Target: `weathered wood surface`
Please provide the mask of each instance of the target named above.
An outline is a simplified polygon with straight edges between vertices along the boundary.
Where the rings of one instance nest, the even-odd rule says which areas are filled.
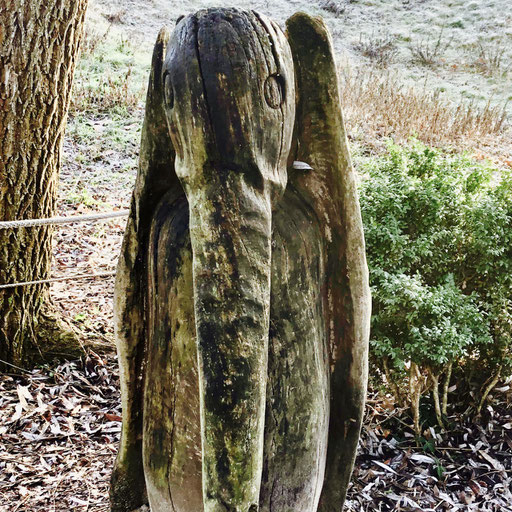
[[[328,30],[322,20],[298,12],[287,21],[287,33],[293,53],[299,97],[296,118],[295,159],[308,162],[313,168],[313,172],[303,174],[295,173],[290,178],[290,184],[299,190],[305,203],[310,205],[316,214],[324,234],[325,252],[325,294],[327,337],[330,373],[330,414],[328,448],[325,478],[318,511],[339,511],[344,500],[353,466],[362,422],[367,382],[367,365],[371,302],[363,230],[356,183],[356,175],[351,163],[341,106],[341,101],[332,44]]]
[[[141,161],[116,282],[116,330],[120,360],[123,407],[122,439],[112,483],[112,511],[129,511],[145,502],[147,492],[152,512],[228,512],[341,510],[354,459],[364,403],[369,312],[369,297],[363,238],[353,170],[348,156],[331,45],[323,22],[299,13],[288,22],[288,41],[277,25],[259,14],[231,9],[211,9],[180,19],[167,46],[167,34],[161,33],[155,47],[142,141]],[[297,158],[310,162],[314,170],[296,171],[286,164]]]
[[[142,444],[143,390],[147,333],[146,308],[148,291],[146,274],[148,243],[153,213],[161,198],[176,186],[178,180],[174,171],[174,150],[171,145],[163,107],[163,91],[161,85],[162,66],[169,35],[165,29],[159,34],[154,50],[146,103],[145,117],[141,141],[139,168],[132,199],[131,212],[127,224],[117,270],[115,289],[114,321],[119,362],[123,418],[120,445],[112,477],[111,492],[112,511],[130,511],[147,502],[142,459]]]
[[[244,510],[257,507],[262,473],[270,300],[271,225],[273,206],[283,191],[286,181],[286,164],[293,129],[294,79],[291,54],[283,34],[254,14],[228,10],[211,10],[185,18],[175,30],[164,65],[164,75],[171,83],[174,99],[173,108],[166,107],[166,111],[176,152],[176,172],[184,187],[189,205],[196,327],[199,362],[199,390],[201,409],[204,503],[205,511]],[[268,80],[277,82],[270,89],[270,102],[265,101]],[[276,76],[283,81],[285,88],[281,92]]]

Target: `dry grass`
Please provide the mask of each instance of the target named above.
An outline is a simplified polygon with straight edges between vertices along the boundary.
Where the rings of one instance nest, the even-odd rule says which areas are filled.
[[[510,67],[505,64],[507,48],[503,42],[489,43],[485,43],[479,39],[478,44],[478,57],[474,64],[475,68],[482,74],[485,76],[495,76],[505,74],[509,71]]]
[[[343,0],[321,0],[320,5],[319,3],[320,8],[335,15],[337,18],[345,13],[347,6],[347,2]]]
[[[344,111],[349,133],[374,147],[380,147],[382,139],[391,137],[398,141],[403,141],[413,136],[428,144],[459,149],[490,150],[495,147],[495,154],[499,154],[505,159],[510,158],[512,151],[512,139],[505,105],[493,105],[490,100],[485,106],[477,106],[474,102],[462,101],[457,105],[452,105],[426,90],[406,87],[388,73],[345,69],[340,69],[340,80]]]
[[[417,41],[409,47],[411,53],[412,61],[414,63],[426,66],[436,66],[442,60],[445,53],[451,43],[453,38],[447,42],[443,40],[443,30],[441,30],[437,39],[433,40],[431,38],[423,39]]]
[[[122,38],[114,38],[110,36],[112,20],[104,31],[86,30],[82,41],[81,59],[75,74],[70,110],[71,114],[90,113],[104,113],[114,110],[124,109],[128,111],[135,110],[143,97],[144,88],[140,83],[140,75],[143,70],[135,59],[135,48],[129,40]]]
[[[119,108],[130,110],[137,108],[142,96],[143,90],[135,92],[131,91],[131,82],[132,68],[128,68],[126,72],[118,76],[113,74],[101,78],[96,84],[92,86],[79,78],[75,82],[70,110],[73,112],[89,112],[104,113]]]
[[[105,16],[108,21],[112,24],[116,24],[123,23],[124,19],[125,18],[127,13],[127,9],[120,9]]]
[[[80,50],[80,58],[83,59],[89,57],[97,50],[99,46],[107,40],[110,31],[111,25],[109,25],[107,29],[103,32],[99,32],[87,26],[84,31],[81,43]]]
[[[380,68],[387,68],[395,59],[398,52],[394,38],[388,34],[381,35],[377,34],[365,35],[361,32],[358,43],[353,45],[355,50],[360,52],[364,56],[371,60],[373,64]]]

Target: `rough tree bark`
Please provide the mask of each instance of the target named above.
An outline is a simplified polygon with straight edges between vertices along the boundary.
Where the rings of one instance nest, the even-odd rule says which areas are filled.
[[[61,146],[70,96],[73,74],[81,37],[87,0],[4,0],[0,5],[0,220],[11,220],[50,217],[55,211],[58,173],[61,157]],[[62,324],[52,311],[49,299],[49,285],[43,284],[0,290],[0,358],[16,365],[25,365],[45,354],[76,352],[76,339]],[[0,284],[44,279],[49,277],[52,248],[52,228],[48,226],[0,230]]]

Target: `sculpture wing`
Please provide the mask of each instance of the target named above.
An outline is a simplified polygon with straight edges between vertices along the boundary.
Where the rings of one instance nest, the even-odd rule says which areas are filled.
[[[147,284],[147,276],[145,258],[153,211],[163,195],[179,185],[174,169],[175,154],[170,141],[163,105],[162,67],[169,35],[166,29],[162,29],[158,36],[154,49],[146,102],[145,118],[142,132],[139,168],[131,203],[131,210],[127,224],[117,270],[115,289],[115,307],[114,316],[116,341],[119,361],[121,394],[123,416],[120,446],[112,479],[111,492],[112,510],[132,510],[141,505],[145,492],[142,458],[142,414],[143,364],[146,329],[145,308]]]
[[[298,100],[295,127],[295,148],[290,155],[290,164],[295,160],[307,162],[314,170],[290,170],[289,183],[313,209],[323,231],[325,276],[324,289],[324,310],[326,314],[326,332],[330,370],[330,412],[326,469],[318,512],[341,511],[354,461],[362,420],[366,391],[368,342],[371,301],[368,280],[363,229],[356,185],[356,176],[349,157],[348,145],[341,108],[338,80],[332,45],[328,31],[322,20],[299,12],[287,21],[287,35],[292,51],[295,69]]]

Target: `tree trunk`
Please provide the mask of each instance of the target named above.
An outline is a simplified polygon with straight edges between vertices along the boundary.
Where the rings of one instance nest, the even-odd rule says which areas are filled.
[[[414,428],[417,438],[421,436],[420,413],[420,402],[422,393],[421,374],[418,367],[416,363],[411,362],[411,365],[409,371],[409,381],[410,393],[411,409],[413,413]]]
[[[447,407],[449,387],[450,382],[452,373],[453,366],[453,362],[450,362],[448,365],[447,371],[444,382],[443,387],[442,404],[441,408],[443,416],[447,416]]]
[[[73,75],[88,0],[3,0],[0,12],[0,220],[11,220],[50,217],[55,213],[58,173],[61,157],[61,145],[69,102]],[[48,283],[0,290],[0,359],[16,365],[24,365],[46,353],[53,351],[68,352],[70,347],[63,342],[75,338],[66,332],[50,308]],[[0,230],[0,284],[46,279],[49,275],[52,250],[52,228],[47,226]]]
[[[501,376],[502,366],[499,366],[495,374],[486,381],[483,386],[484,389],[477,408],[477,417],[481,414],[482,409],[489,394],[498,383]]]
[[[441,403],[439,395],[439,374],[434,373],[434,370],[430,370],[431,377],[433,386],[433,395],[435,411],[437,421],[439,426],[444,430],[445,426],[443,422],[442,413]]]

